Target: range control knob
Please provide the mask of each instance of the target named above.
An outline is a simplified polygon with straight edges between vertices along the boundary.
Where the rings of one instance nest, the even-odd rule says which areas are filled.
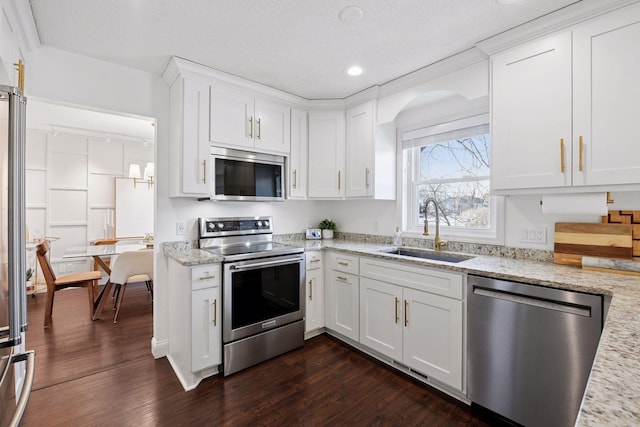
[[[262,227],[263,224],[262,221],[258,221],[257,220],[256,225],[258,228]]]
[[[219,229],[223,229],[224,227],[224,223],[220,222],[217,224],[217,226]]]
[[[263,223],[266,228],[270,227],[269,226],[269,221],[267,220],[266,219]]]
[[[209,232],[215,231],[215,224],[211,223],[212,222],[207,222],[206,225],[206,230]]]

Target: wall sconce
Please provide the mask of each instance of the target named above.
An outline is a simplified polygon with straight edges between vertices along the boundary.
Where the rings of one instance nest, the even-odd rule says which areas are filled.
[[[137,183],[146,183],[150,187],[153,185],[155,172],[154,171],[154,162],[148,162],[145,168],[144,174],[144,178],[141,177],[140,165],[135,163],[130,164],[129,169],[129,173],[128,177],[133,180],[135,189]]]

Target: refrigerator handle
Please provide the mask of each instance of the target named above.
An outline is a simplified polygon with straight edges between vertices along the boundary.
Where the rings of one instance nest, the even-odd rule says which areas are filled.
[[[16,409],[9,424],[9,427],[16,427],[18,426],[26,408],[27,403],[32,389],[35,370],[35,351],[31,350],[24,353],[19,354],[12,357],[11,363],[20,362],[26,360],[26,374],[21,393],[17,403]]]
[[[25,196],[24,177],[25,124],[24,117],[26,99],[21,96],[20,91],[16,89],[8,93],[9,101],[8,168],[8,246],[8,295],[9,303],[8,312],[9,316],[8,337],[0,340],[0,347],[14,346],[21,343],[22,332],[26,327],[26,307],[25,267],[26,251],[24,217]]]

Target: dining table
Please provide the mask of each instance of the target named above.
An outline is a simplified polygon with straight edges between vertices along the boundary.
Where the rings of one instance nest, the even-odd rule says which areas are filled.
[[[108,245],[89,245],[79,250],[71,249],[61,257],[64,259],[87,258],[93,258],[96,265],[106,273],[109,278],[98,294],[94,302],[92,320],[97,320],[101,314],[106,300],[112,288],[112,284],[110,280],[111,270],[110,265],[104,260],[127,251],[133,251],[149,249],[148,243],[138,240],[124,240]]]

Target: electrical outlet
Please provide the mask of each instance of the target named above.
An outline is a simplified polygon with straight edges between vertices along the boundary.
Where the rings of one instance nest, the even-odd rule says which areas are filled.
[[[177,221],[176,224],[176,234],[179,235],[185,235],[186,231],[186,223],[183,221]]]
[[[546,244],[547,240],[546,236],[547,232],[546,227],[532,227],[522,228],[520,231],[520,242],[525,243]]]

